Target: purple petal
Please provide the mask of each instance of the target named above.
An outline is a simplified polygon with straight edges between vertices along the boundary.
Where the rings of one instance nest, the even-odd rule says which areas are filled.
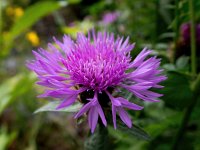
[[[91,108],[89,111],[88,118],[89,125],[91,129],[91,131],[93,134],[96,127],[98,119],[98,112],[96,108],[94,107],[95,108]]]
[[[132,127],[132,122],[128,114],[123,108],[119,107],[118,108],[119,115],[122,121],[130,128]]]
[[[77,95],[74,95],[72,96],[68,99],[67,99],[62,102],[60,102],[62,103],[58,105],[56,109],[59,109],[70,106],[71,105],[76,101]]]
[[[143,51],[139,53],[139,54],[130,65],[129,67],[132,68],[132,67],[136,67],[142,63],[148,54],[149,55],[152,51],[146,49],[148,48],[145,48],[142,50]]]
[[[122,103],[122,107],[124,107],[134,110],[139,110],[143,109],[143,107],[130,102],[127,100],[121,97],[116,98],[120,100],[119,101]]]
[[[96,106],[99,114],[104,125],[107,126],[107,122],[103,111],[100,105],[98,103],[97,106]]]
[[[134,91],[133,93],[139,98],[145,100],[145,101],[154,102],[159,102],[159,100],[152,98],[144,96],[144,95],[139,92]]]
[[[83,115],[83,114],[89,110],[92,104],[90,101],[89,103],[85,104],[74,117],[74,118],[78,118]]]
[[[112,107],[112,113],[113,121],[114,129],[118,128],[117,127],[116,122],[116,108],[113,104]]]

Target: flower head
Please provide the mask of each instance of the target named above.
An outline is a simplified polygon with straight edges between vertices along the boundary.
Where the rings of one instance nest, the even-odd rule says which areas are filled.
[[[119,88],[123,88],[133,93],[137,97],[143,100],[153,102],[157,102],[159,97],[163,95],[150,91],[151,88],[163,88],[158,83],[166,79],[165,75],[161,75],[162,71],[159,68],[160,60],[155,57],[146,58],[152,51],[145,48],[133,61],[130,55],[130,51],[134,48],[134,44],[129,44],[129,38],[124,39],[119,37],[115,39],[113,34],[99,32],[96,34],[93,30],[92,34],[85,35],[80,32],[77,36],[77,40],[73,41],[70,37],[65,35],[63,38],[63,43],[54,38],[55,42],[59,47],[59,49],[49,43],[48,47],[49,51],[43,49],[39,49],[38,52],[32,51],[36,59],[28,63],[28,67],[38,75],[39,80],[38,84],[49,88],[39,97],[51,97],[58,98],[62,100],[60,104],[57,108],[58,109],[72,105],[77,100],[77,96],[84,105],[75,116],[76,119],[86,113],[88,114],[88,123],[93,133],[95,129],[100,116],[102,122],[106,127],[107,123],[103,108],[111,106],[114,126],[116,129],[116,113],[118,113],[120,118],[130,129],[132,125],[131,119],[125,109],[140,110],[144,107],[132,103],[122,97],[115,97],[111,94]]]
[[[108,25],[114,22],[118,19],[119,15],[119,12],[108,12],[104,14],[102,20],[102,21],[104,25]]]
[[[189,23],[183,23],[181,26],[180,30],[183,42],[188,45],[190,44],[190,38],[191,40],[190,36],[190,32],[191,24]],[[200,24],[196,24],[195,27],[196,42],[198,44],[200,41]]]

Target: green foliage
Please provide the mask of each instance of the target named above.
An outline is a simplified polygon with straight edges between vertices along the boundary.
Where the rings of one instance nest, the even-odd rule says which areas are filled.
[[[103,126],[99,125],[97,129],[96,129],[97,131],[93,134],[85,141],[85,145],[84,146],[85,150],[104,150],[109,149],[107,143],[108,145],[108,133],[107,128],[106,128]]]
[[[35,75],[31,73],[32,74],[20,74],[13,77],[3,82],[0,86],[0,98],[1,96],[0,105],[0,114],[2,113],[7,106],[17,99],[17,97],[21,96],[28,92],[28,91],[32,89],[32,86],[35,80]]]
[[[128,128],[124,123],[123,124],[121,120],[117,119],[117,126],[118,130],[119,130],[124,133],[128,134],[130,136],[139,138],[144,140],[148,140],[146,141],[150,140],[150,136],[143,130],[137,126],[136,125],[132,125],[132,128]]]
[[[181,109],[183,109],[188,106],[188,104],[192,98],[193,94],[190,88],[190,81],[188,77],[188,76],[185,75],[177,72],[171,72],[173,71],[167,73],[167,75],[168,79],[161,84],[165,86],[165,88],[161,89],[160,92],[161,93],[165,95],[162,98],[165,102],[168,105],[174,108]]]
[[[189,72],[189,57],[187,56],[183,56],[179,57],[176,61],[175,64],[164,64],[163,67],[165,69],[168,71],[175,71],[175,72],[177,71],[181,73],[182,72],[184,74],[188,72]]]
[[[8,145],[15,139],[13,138],[16,138],[17,133],[16,132],[8,133],[8,132],[5,126],[4,125],[1,129],[0,127],[0,149],[2,150],[6,150]]]

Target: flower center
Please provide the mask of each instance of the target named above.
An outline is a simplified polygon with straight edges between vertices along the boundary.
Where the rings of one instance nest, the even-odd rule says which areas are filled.
[[[109,87],[113,87],[117,85],[123,78],[125,71],[127,68],[129,61],[129,59],[127,59],[127,56],[121,54],[121,53],[111,50],[106,53],[103,51],[104,53],[97,51],[96,52],[91,54],[86,52],[87,53],[81,53],[82,56],[80,56],[80,53],[74,53],[68,57],[68,59],[66,63],[67,64],[67,68],[70,74],[72,80],[76,82],[77,84],[82,85],[92,90],[101,92],[102,91],[103,91]]]

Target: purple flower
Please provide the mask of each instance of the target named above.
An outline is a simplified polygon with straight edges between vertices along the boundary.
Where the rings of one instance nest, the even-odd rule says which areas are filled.
[[[134,44],[129,44],[129,38],[124,39],[119,37],[115,39],[113,34],[97,32],[97,35],[94,31],[86,36],[80,32],[77,36],[77,40],[73,41],[70,37],[65,35],[63,38],[63,43],[54,38],[55,42],[59,47],[59,49],[51,44],[48,45],[48,51],[43,49],[39,49],[38,52],[34,51],[35,59],[27,64],[29,68],[35,72],[38,76],[39,81],[37,83],[48,88],[46,90],[40,97],[52,97],[62,100],[60,104],[57,108],[58,109],[70,106],[77,101],[78,98],[83,104],[83,106],[75,116],[76,119],[86,113],[88,116],[88,123],[93,133],[95,129],[100,116],[102,122],[106,127],[107,123],[104,113],[105,113],[105,108],[111,107],[113,119],[114,128],[116,128],[116,114],[118,113],[122,121],[130,128],[132,127],[132,121],[125,109],[140,110],[144,108],[130,102],[126,99],[122,97],[115,97],[111,95],[122,87],[132,93],[137,97],[146,101],[157,102],[159,97],[163,95],[150,91],[151,88],[163,88],[159,83],[167,78],[163,75],[161,75],[162,71],[159,67],[161,61],[155,57],[146,58],[152,51],[145,48],[133,61],[130,55],[130,51],[134,48]]]
[[[104,25],[108,25],[116,21],[119,16],[119,12],[108,12],[104,14],[102,20],[102,21]]]
[[[182,38],[184,43],[189,45],[190,43],[190,27],[191,27],[190,23],[186,23],[182,24],[180,29],[181,31],[180,30]],[[196,39],[196,43],[198,44],[200,41],[200,24],[196,24],[195,29],[196,33],[195,31]]]

